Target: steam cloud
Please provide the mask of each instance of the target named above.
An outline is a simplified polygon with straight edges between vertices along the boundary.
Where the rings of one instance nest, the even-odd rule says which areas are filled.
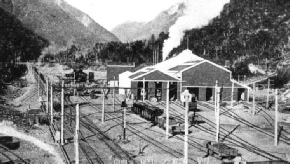
[[[164,41],[163,54],[163,59],[164,61],[169,54],[172,49],[180,45],[180,41],[183,37],[184,35],[184,31],[187,30],[194,28],[200,28],[208,24],[210,20],[211,20],[219,15],[222,10],[224,5],[230,1],[231,0],[188,0],[184,3],[186,7],[184,11],[184,15],[178,19],[174,25],[170,27],[169,32],[169,37],[168,39]]]

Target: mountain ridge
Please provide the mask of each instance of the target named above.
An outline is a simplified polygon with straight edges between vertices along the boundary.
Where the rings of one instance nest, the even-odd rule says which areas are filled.
[[[9,12],[16,16],[23,24],[26,28],[30,29],[42,37],[48,40],[51,44],[55,44],[59,47],[66,47],[71,45],[69,44],[74,44],[87,47],[91,47],[97,43],[102,43],[112,41],[119,41],[119,39],[114,35],[100,25],[95,22],[86,14],[75,8],[71,6],[63,0],[56,1],[48,0],[24,0],[26,1],[18,0],[7,0],[4,2],[9,2],[13,5]],[[0,6],[9,11],[9,6],[7,7],[0,0]],[[84,23],[85,21],[90,22],[86,27]],[[77,18],[85,18],[83,22]]]
[[[144,23],[140,22],[124,22],[124,23],[117,26],[110,31],[115,35],[123,42],[127,42],[146,39],[150,38],[153,34],[156,38],[161,32],[163,32],[167,33],[170,27],[176,22],[178,18],[184,14],[183,12],[184,12],[185,7],[184,3],[179,3],[172,6],[168,9],[159,13],[153,20]]]

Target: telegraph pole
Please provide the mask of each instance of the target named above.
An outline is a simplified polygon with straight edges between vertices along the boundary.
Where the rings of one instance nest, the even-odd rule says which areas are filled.
[[[113,95],[113,110],[115,113],[115,75],[114,77],[114,82]]]
[[[167,87],[166,100],[166,139],[169,139],[169,80],[167,83]]]
[[[254,117],[255,113],[255,83],[253,83],[253,113],[252,113]]]
[[[216,121],[216,142],[219,142],[219,131],[220,117],[219,119],[220,115],[219,117],[220,113],[220,108],[219,110],[220,106],[220,87],[217,87],[217,106]]]
[[[269,99],[270,85],[270,79],[268,77],[268,83],[267,96],[266,107],[268,110],[269,106]]]
[[[49,111],[49,80],[47,76],[46,83],[46,92],[47,90],[46,95],[46,112],[48,115]]]
[[[50,110],[51,116],[51,126],[53,123],[53,87],[51,84],[51,106]]]
[[[105,91],[103,87],[102,92],[103,90],[103,95],[102,108],[102,123],[104,123],[105,119]]]
[[[64,145],[64,81],[62,81],[62,85],[61,96],[61,145]]]
[[[145,78],[143,78],[143,102],[145,102]]]
[[[274,143],[275,141],[275,146],[279,145],[278,144],[278,91],[279,90],[275,89],[275,139]]]
[[[218,81],[216,79],[215,90],[215,116],[217,112],[217,93]]]
[[[189,99],[190,93],[186,93],[188,94],[185,94],[185,100],[186,104],[185,111],[185,128],[184,143],[184,164],[188,164],[188,119],[189,103]]]
[[[78,139],[79,129],[79,104],[77,104],[76,107],[76,120],[75,135],[74,139],[75,141],[75,164],[79,164],[79,143]]]
[[[124,125],[123,132],[123,140],[127,139],[126,138],[126,107],[124,107],[124,123],[123,127]],[[125,99],[125,101],[126,101],[126,100]]]

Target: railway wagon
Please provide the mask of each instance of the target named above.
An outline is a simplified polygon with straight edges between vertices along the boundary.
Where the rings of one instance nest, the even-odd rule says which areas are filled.
[[[231,158],[239,156],[239,153],[237,149],[230,147],[223,143],[207,141],[205,141],[204,144],[204,146],[207,150],[209,155],[215,155],[220,159],[224,158],[231,157]]]
[[[134,103],[133,106],[132,110],[134,113],[139,115],[147,120],[151,122],[155,125],[157,125],[161,128],[166,129],[166,116],[163,115],[164,111],[156,107],[146,105],[145,103],[139,102],[138,103]],[[171,134],[182,133],[183,133],[185,128],[184,127],[181,122],[178,122],[175,118],[171,117],[169,119],[169,131]]]
[[[140,115],[143,119],[144,118],[149,121],[153,123],[153,124],[157,124],[158,117],[157,119],[157,117],[163,114],[163,110],[160,109],[156,107],[146,105],[145,103],[134,103],[133,106],[132,111],[136,114]]]

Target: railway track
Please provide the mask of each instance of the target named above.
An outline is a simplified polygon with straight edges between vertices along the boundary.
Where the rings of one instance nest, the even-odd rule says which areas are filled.
[[[220,128],[220,137],[226,139],[226,140],[231,146],[238,147],[248,150],[250,152],[254,153],[270,160],[282,160],[281,158],[276,156],[261,149],[249,143],[236,135],[232,134],[229,137],[228,133],[229,135],[231,132],[221,127]],[[217,131],[213,130],[217,128],[216,127],[215,123],[198,114],[195,115],[199,115],[211,129],[208,128],[201,125],[195,126],[197,128],[209,134],[215,136]],[[183,114],[178,112],[171,107],[170,110],[172,115],[179,118],[180,120],[184,121],[184,118],[180,116],[184,115]],[[212,110],[214,110],[215,109],[209,105],[211,104],[206,103],[200,104],[200,101],[198,105],[199,105],[203,106]],[[200,144],[195,141],[189,138],[189,144],[194,143],[198,146],[200,146]],[[182,105],[182,104],[175,102],[171,103],[177,106],[175,107],[184,108]],[[166,106],[165,102],[160,104],[165,108]],[[230,111],[224,111],[226,113]]]
[[[127,126],[127,130],[131,132],[133,134],[137,136],[142,139],[148,143],[152,144],[153,146],[158,148],[164,152],[176,158],[180,158],[182,156],[183,158],[183,153],[180,152],[172,148],[171,147],[161,143],[161,142],[152,137],[140,130],[132,126],[128,123]],[[117,125],[122,126],[123,120],[124,119],[116,117],[111,113],[105,113],[106,117],[107,118],[117,123]],[[92,107],[98,111],[102,110],[101,109],[100,107],[93,104],[87,99],[83,97],[82,98],[82,99],[91,104]],[[120,104],[122,102],[117,98],[116,97],[116,102]],[[196,160],[191,157],[189,158],[192,163],[192,161],[197,162]]]
[[[87,116],[80,113],[80,125],[92,133],[99,142],[104,144],[103,146],[108,148],[112,154],[115,158],[125,160],[132,161],[135,163],[137,162],[125,151],[116,143],[112,140],[103,132],[96,126],[94,124]],[[72,103],[67,99],[66,99],[65,103]],[[103,153],[100,150],[99,154]],[[82,138],[85,139],[85,138],[86,137]]]
[[[29,164],[30,162],[30,160],[28,159],[24,159],[20,157],[12,151],[9,150],[9,149],[4,146],[0,145],[0,155],[4,156],[8,161],[4,163],[11,163],[15,164],[13,163],[22,164]],[[6,160],[1,159],[0,162],[1,163],[5,161]]]

